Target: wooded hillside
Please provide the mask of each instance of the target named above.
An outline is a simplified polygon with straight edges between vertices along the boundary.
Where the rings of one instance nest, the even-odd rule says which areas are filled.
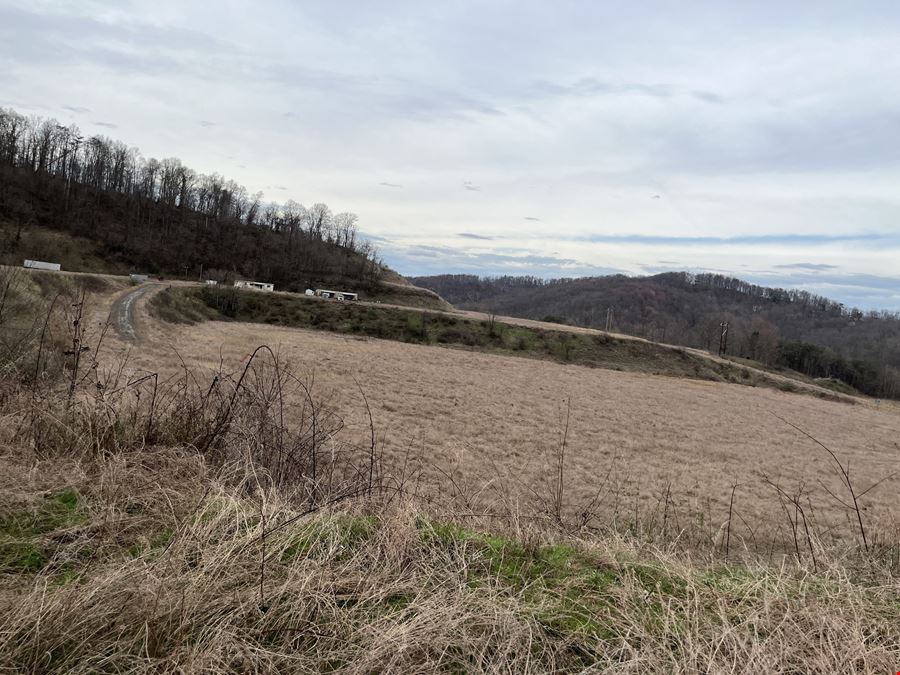
[[[667,273],[648,277],[616,276],[547,280],[530,277],[504,277],[488,279],[470,275],[449,275],[413,278],[415,284],[433,290],[458,307],[536,319],[552,320],[603,329],[609,315],[612,330],[660,341],[718,351],[722,322],[729,324],[726,354],[791,368],[813,377],[837,379],[873,396],[900,397],[900,315],[891,312],[861,311],[804,291],[762,287],[737,279],[716,274]]]
[[[264,203],[262,193],[251,194],[242,186],[217,174],[199,174],[174,157],[161,160],[143,157],[137,148],[101,136],[83,137],[76,126],[60,126],[55,119],[26,118],[12,110],[0,109],[0,250],[6,262],[21,262],[19,252],[31,233],[48,228],[72,235],[91,245],[90,254],[102,258],[111,268],[172,275],[197,276],[201,272],[215,279],[243,277],[269,281],[286,290],[346,279],[358,285],[377,284],[384,270],[372,245],[357,235],[357,215],[350,213],[333,214],[327,205],[318,202],[307,208],[291,200],[282,204]]]

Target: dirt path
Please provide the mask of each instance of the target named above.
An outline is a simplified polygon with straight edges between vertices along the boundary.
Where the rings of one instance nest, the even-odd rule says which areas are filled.
[[[115,299],[112,304],[109,315],[111,324],[122,339],[131,342],[137,342],[140,338],[138,327],[139,323],[136,318],[136,304],[146,296],[159,291],[165,285],[158,283],[146,283],[138,287],[125,292]]]

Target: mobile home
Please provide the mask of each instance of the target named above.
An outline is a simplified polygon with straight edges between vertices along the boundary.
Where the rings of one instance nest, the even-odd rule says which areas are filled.
[[[252,290],[257,290],[266,292],[270,292],[274,291],[274,284],[262,282],[250,281],[243,281],[239,280],[234,282],[234,288],[242,288]]]
[[[342,301],[354,301],[358,300],[358,294],[351,292],[337,291],[325,289],[315,289],[315,295],[320,297],[329,299],[332,298]]]

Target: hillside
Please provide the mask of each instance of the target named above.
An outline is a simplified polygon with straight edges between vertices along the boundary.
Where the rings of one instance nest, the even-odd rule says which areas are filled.
[[[153,295],[150,304],[153,316],[164,321],[191,324],[203,321],[236,321],[311,329],[341,334],[469,350],[628,372],[650,373],[673,377],[767,387],[853,403],[858,399],[835,395],[832,387],[820,386],[796,373],[773,373],[751,361],[740,364],[695,351],[633,338],[548,323],[516,321],[513,317],[499,317],[454,311],[435,311],[361,302],[351,303],[330,302],[297,294],[263,294],[235,289],[181,286],[162,290]]]
[[[836,379],[872,396],[893,397],[900,395],[900,316],[886,312],[862,312],[805,292],[762,287],[719,275],[672,273],[646,277],[609,276],[574,279],[543,280],[530,277],[503,277],[489,280],[465,274],[414,278],[413,283],[433,290],[458,307],[536,319],[547,319],[604,329],[609,311],[612,329],[658,341],[717,351],[722,321],[730,323],[726,354],[793,369],[812,377]]]
[[[145,288],[165,292],[167,284],[128,285],[124,279],[0,269],[0,528],[0,669],[18,672],[432,672],[885,672],[900,656],[896,542],[897,491],[890,487],[900,425],[896,409],[870,404],[853,405],[761,388],[616,370],[332,332],[377,307],[295,298],[340,316],[325,318],[329,331],[220,320],[187,325],[154,320],[148,297],[134,301],[143,335],[129,342],[101,322],[118,300]],[[791,425],[810,430],[854,471],[849,488],[825,451]],[[246,295],[256,303],[289,295]]]
[[[113,273],[138,272],[184,278],[207,278],[225,281],[242,278],[270,281],[279,289],[299,291],[316,286],[350,286],[369,298],[417,306],[445,307],[439,299],[412,286],[394,283],[370,242],[358,236],[356,214],[334,213],[321,202],[307,208],[292,201],[281,204],[264,202],[262,193],[249,194],[246,188],[217,174],[203,175],[183,165],[178,159],[144,159],[136,148],[99,136],[83,138],[76,127],[60,127],[55,120],[27,119],[10,110],[0,109],[0,263],[20,265],[25,257],[62,262],[64,269]]]

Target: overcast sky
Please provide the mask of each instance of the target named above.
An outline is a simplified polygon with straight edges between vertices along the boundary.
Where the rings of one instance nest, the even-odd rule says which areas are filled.
[[[48,117],[137,145],[146,156],[177,156],[197,171],[222,173],[275,201],[326,202],[336,211],[353,210],[388,262],[403,274],[458,273],[570,276],[622,272],[641,275],[671,269],[716,270],[770,285],[801,286],[858,306],[900,309],[900,2],[697,2],[437,1],[181,2],[0,0],[0,105]]]

